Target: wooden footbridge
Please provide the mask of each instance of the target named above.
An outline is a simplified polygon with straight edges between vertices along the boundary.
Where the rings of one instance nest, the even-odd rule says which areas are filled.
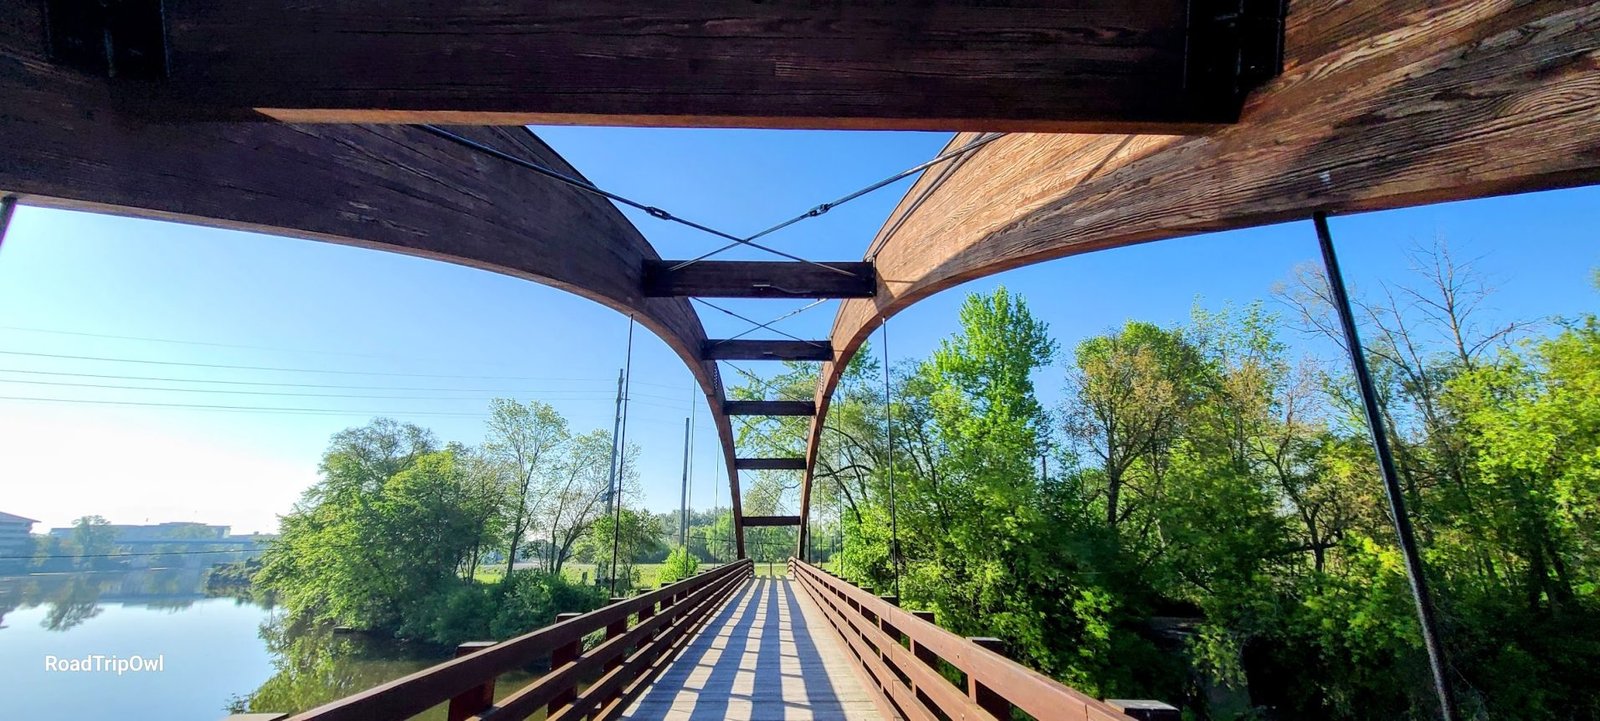
[[[162,0],[7,0],[0,37],[0,235],[18,203],[120,214],[354,245],[461,263],[563,288],[634,317],[680,355],[703,389],[724,450],[738,557],[743,558],[745,526],[796,525],[804,558],[814,474],[829,402],[846,366],[873,329],[918,300],[971,279],[1080,252],[1316,216],[1330,270],[1334,267],[1325,216],[1600,182],[1600,4],[1591,0],[948,0],[825,2],[810,0],[601,0],[525,3],[491,0],[261,0],[245,3]],[[524,126],[534,123],[955,131],[944,153],[898,177],[916,179],[857,260],[815,262],[776,247],[781,230],[858,196],[853,193],[755,233],[729,233],[596,187]],[[719,638],[729,597],[752,598],[763,620],[773,615],[737,564],[492,647],[320,712],[316,718],[395,719],[442,701],[500,718],[550,709],[560,718],[657,712],[695,717],[698,703],[735,705],[740,681],[683,696],[696,681],[679,646]],[[796,646],[840,647],[885,715],[1004,718],[1007,703],[1037,718],[1092,718],[1114,713],[800,564],[783,590],[844,634],[834,641],[803,613],[783,615]],[[708,338],[694,302],[713,297],[841,299],[828,339]],[[820,361],[820,380],[812,398],[729,400],[717,364],[724,360]],[[736,415],[809,416],[809,443],[782,458],[740,458],[729,418]],[[744,515],[739,472],[753,468],[803,473],[798,515]],[[703,231],[719,248],[689,260],[663,260],[619,206]],[[556,671],[490,707],[490,679],[501,670],[548,655]],[[778,713],[759,698],[791,709],[785,673],[749,670],[751,713]],[[827,683],[807,676],[795,699],[845,699],[850,684],[825,663]],[[712,257],[739,245],[780,259],[730,262]],[[1447,718],[1444,665],[1433,664]],[[591,649],[578,641],[602,630],[609,638]],[[1417,607],[1428,606],[1416,572]]]
[[[744,560],[707,571],[689,579],[610,604],[591,613],[561,617],[555,624],[503,642],[462,644],[456,659],[303,713],[235,715],[229,721],[334,721],[407,719],[443,708],[448,721],[510,721],[530,718],[743,721],[1013,719],[1013,708],[1030,718],[1081,721],[1177,720],[1177,709],[1155,701],[1096,701],[1005,658],[993,639],[966,639],[936,627],[929,614],[903,611],[894,602],[849,584],[812,565],[793,559],[786,578],[753,578],[753,562]],[[502,688],[495,680],[504,673],[546,663],[549,668],[536,680],[518,688]]]

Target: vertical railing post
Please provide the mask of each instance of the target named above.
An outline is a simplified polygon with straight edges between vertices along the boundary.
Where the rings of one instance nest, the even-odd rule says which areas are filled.
[[[982,709],[1001,721],[1008,721],[1011,717],[1011,703],[980,682],[969,674],[967,681],[969,697]],[[968,641],[987,650],[1003,654],[1003,643],[999,638],[985,637],[968,637]]]
[[[576,660],[581,652],[582,636],[552,650],[550,666],[552,673],[563,666]],[[554,696],[547,706],[547,715],[553,715],[562,708],[572,703],[576,696],[576,686],[569,686]],[[578,613],[561,613],[556,616],[556,624],[582,616]]]
[[[1180,710],[1163,702],[1148,700],[1107,699],[1105,703],[1126,715],[1138,721],[1180,721],[1182,715]]]
[[[448,721],[463,721],[484,711],[491,707],[494,701],[496,678],[491,676],[478,685],[450,699],[447,714]],[[455,652],[455,658],[461,658],[478,652],[495,645],[494,641],[476,641],[459,644]]]
[[[908,634],[908,639],[912,653],[919,661],[935,671],[939,671],[939,658],[933,651],[917,641]],[[911,688],[915,697],[925,705],[931,708],[936,706],[924,689],[919,689],[915,681],[916,676],[912,676]],[[935,622],[935,615],[933,611],[911,611],[914,617],[931,624]]]
[[[656,614],[656,603],[653,602],[642,606],[638,612],[638,621],[641,625]],[[659,638],[659,632],[651,632],[640,644],[646,644]]]
[[[607,625],[605,629],[605,640],[609,641],[625,634],[628,628],[628,617],[625,615],[620,619]],[[624,651],[608,660],[604,666],[606,672],[612,671],[620,666],[627,655],[626,649]],[[600,700],[600,706],[604,706],[608,702],[620,696],[620,687],[618,692],[605,699]],[[610,603],[615,604],[627,599],[613,596]]]

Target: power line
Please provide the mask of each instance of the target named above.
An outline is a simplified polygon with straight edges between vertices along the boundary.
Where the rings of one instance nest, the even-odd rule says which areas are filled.
[[[404,400],[485,401],[492,399],[487,397],[414,396],[397,396],[389,395],[302,393],[278,391],[259,391],[199,388],[171,388],[148,386],[134,386],[105,384],[17,380],[0,378],[0,383],[86,388],[138,391],[152,391],[182,393],[196,393],[282,397],[338,398]],[[562,397],[554,400],[583,400],[604,399],[600,396],[590,397]],[[576,393],[587,391],[535,391],[527,394]]]
[[[219,369],[361,376],[493,380],[593,382],[598,379],[580,378],[544,378],[529,376],[503,376],[407,373],[327,369],[321,369],[225,364],[212,364],[191,362],[75,355],[8,350],[0,350],[0,355],[6,355],[73,360]],[[676,388],[666,384],[652,384],[661,387]]]
[[[8,373],[86,378],[182,383],[196,383],[228,385],[355,390],[382,390],[424,392],[456,392],[528,394],[546,392],[538,389],[528,390],[485,388],[451,388],[301,383],[194,378],[182,378],[117,374],[99,374],[74,372],[0,368],[0,373]],[[568,383],[587,382],[609,382],[602,379],[572,378],[531,378],[527,380],[536,380]],[[665,398],[667,396],[651,396]]]

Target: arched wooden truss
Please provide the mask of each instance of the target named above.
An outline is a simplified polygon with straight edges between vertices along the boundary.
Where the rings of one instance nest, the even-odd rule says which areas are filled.
[[[1600,181],[1600,4],[1575,0],[1292,0],[1285,11],[1278,0],[1095,0],[1002,4],[964,0],[819,5],[800,1],[511,3],[500,0],[318,0],[310,2],[207,3],[196,0],[14,0],[0,20],[0,192],[31,203],[260,231],[443,259],[554,285],[635,316],[684,358],[707,394],[726,457],[742,556],[739,468],[790,468],[804,471],[801,516],[750,518],[751,525],[801,522],[807,515],[818,436],[841,368],[881,320],[940,289],[1021,265],[1120,245],[1307,217],[1313,210],[1348,213]],[[674,272],[610,203],[405,124],[427,122],[571,176],[578,173],[523,129],[486,127],[536,122],[834,128],[911,128],[1014,133],[927,173],[910,190],[848,278],[793,263],[704,263]],[[707,340],[689,295],[769,296],[775,286],[845,299],[825,349],[788,343],[721,344]],[[825,360],[815,402],[729,403],[714,363],[718,358],[802,358]],[[810,445],[802,459],[737,459],[728,414],[783,413],[813,416]]]

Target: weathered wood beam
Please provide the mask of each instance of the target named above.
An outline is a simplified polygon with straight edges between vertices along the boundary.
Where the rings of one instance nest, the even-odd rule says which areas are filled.
[[[739,458],[735,460],[735,467],[740,470],[805,470],[805,457],[773,457],[771,458]]]
[[[271,234],[364,247],[451,262],[548,284],[633,316],[679,355],[705,392],[725,458],[739,554],[744,555],[739,523],[741,499],[731,423],[720,410],[724,395],[717,364],[699,359],[706,333],[687,300],[643,298],[638,292],[642,262],[658,255],[612,204],[403,126],[296,126],[273,122],[229,123],[149,123],[139,98],[127,96],[113,81],[63,67],[50,56],[43,3],[16,3],[0,21],[0,196],[14,195],[25,205],[97,212]],[[525,128],[456,128],[485,144],[576,176],[579,172]]]
[[[709,340],[704,344],[702,357],[706,360],[780,360],[803,361],[825,361],[834,358],[830,341],[752,340]]]
[[[824,365],[806,455],[813,471],[829,399],[851,357],[880,322],[918,300],[963,282],[1031,263],[1133,243],[1308,218],[1313,211],[1360,212],[1600,182],[1600,3],[1401,0],[1379,3],[1293,0],[1287,21],[1285,73],[1250,97],[1239,123],[1204,138],[1144,136],[1012,135],[985,146],[950,174],[926,174],[909,190],[874,242],[881,284],[875,298],[842,302],[832,333],[836,359]],[[809,513],[810,479],[802,485],[801,514]],[[951,147],[971,139],[957,135]]]
[[[726,401],[723,405],[724,412],[730,416],[745,416],[752,415],[775,416],[810,416],[815,413],[816,405],[813,401],[778,401]]]
[[[794,261],[701,261],[676,269],[672,268],[684,261],[664,260],[646,260],[643,269],[643,292],[646,297],[805,298],[852,298],[871,297],[876,288],[876,276],[871,262],[825,262],[826,267]]]
[[[151,8],[162,47],[139,54],[164,80],[127,82],[128,89],[162,100],[148,110],[182,115],[252,113],[296,123],[597,124],[1079,132],[1194,132],[1232,121],[1239,110],[1237,39],[1242,33],[1223,2],[1174,0],[1093,0],[996,3],[985,0],[892,1],[871,3],[603,0],[574,3],[508,3],[501,0],[265,0],[248,3],[180,2],[128,4]],[[100,28],[91,25],[76,34],[92,39]],[[1196,68],[1217,76],[1196,79]]]
[[[800,515],[752,515],[743,517],[743,524],[746,528],[765,527],[783,527],[800,525]]]

